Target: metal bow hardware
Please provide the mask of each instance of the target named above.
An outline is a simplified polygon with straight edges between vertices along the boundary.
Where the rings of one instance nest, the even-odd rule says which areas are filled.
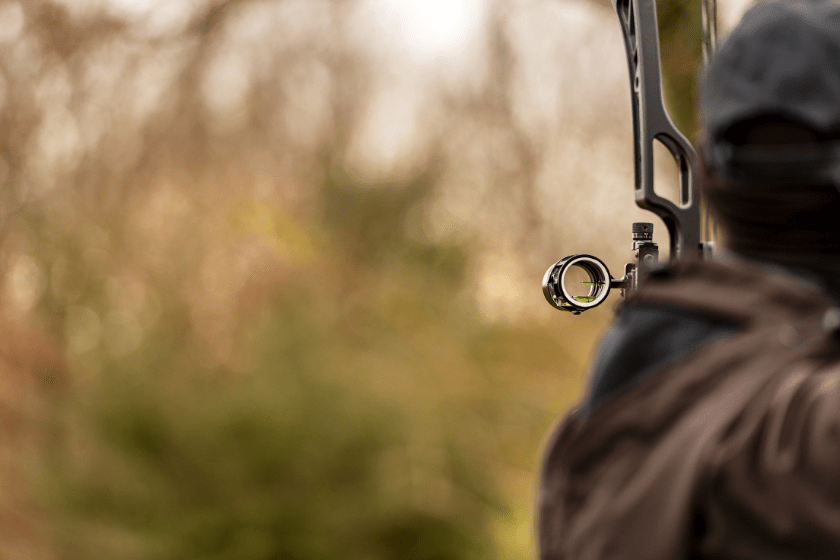
[[[635,199],[637,205],[658,215],[668,228],[671,259],[696,256],[710,256],[713,243],[701,241],[701,235],[708,239],[711,232],[708,215],[704,216],[705,231],[701,232],[701,204],[693,179],[697,153],[684,135],[675,127],[664,106],[661,77],[658,25],[655,0],[611,0],[621,23],[627,56],[631,88],[634,141]],[[572,255],[560,260],[547,270],[543,280],[543,292],[549,303],[556,308],[577,314],[602,304],[612,288],[620,288],[623,297],[638,288],[645,275],[659,263],[658,246],[653,241],[653,223],[633,223],[633,248],[636,262],[625,265],[625,275],[620,279],[613,278],[603,261],[591,255]],[[653,141],[658,141],[666,147],[674,159],[679,173],[679,201],[675,203],[656,194],[654,190]],[[716,17],[714,0],[702,0],[704,64],[711,58],[716,41]],[[573,275],[568,274],[575,268],[582,270],[588,280],[588,294],[574,295],[567,285]]]

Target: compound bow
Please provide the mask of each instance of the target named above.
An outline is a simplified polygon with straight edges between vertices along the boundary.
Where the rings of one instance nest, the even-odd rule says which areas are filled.
[[[662,91],[658,27],[655,0],[611,0],[622,27],[630,77],[634,139],[635,199],[637,205],[658,215],[668,228],[671,259],[696,255],[709,257],[715,244],[709,240],[712,232],[709,215],[701,207],[692,171],[696,164],[696,152],[688,140],[674,125],[665,108]],[[632,235],[636,262],[626,264],[623,278],[613,279],[603,261],[591,255],[579,254],[566,257],[549,268],[543,279],[543,292],[549,303],[558,309],[578,314],[603,303],[613,288],[619,288],[623,297],[636,289],[649,271],[659,263],[658,246],[653,240],[653,223],[639,222],[633,224]],[[679,202],[675,203],[656,194],[654,190],[653,141],[658,141],[666,147],[674,159],[679,173]],[[702,43],[704,64],[710,60],[716,44],[716,0],[702,0],[703,39]],[[573,267],[583,270],[589,278],[589,294],[575,297],[566,287],[567,274]],[[701,212],[705,230],[701,232]]]

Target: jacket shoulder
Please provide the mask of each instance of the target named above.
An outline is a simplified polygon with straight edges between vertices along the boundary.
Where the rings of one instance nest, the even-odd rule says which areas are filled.
[[[703,512],[707,527],[699,546],[712,557],[734,550],[743,550],[747,559],[802,557],[840,557],[840,399],[840,361],[823,366],[807,361],[788,369],[726,426],[708,458],[706,486],[708,490],[698,508]],[[773,551],[768,550],[767,535],[773,535]]]

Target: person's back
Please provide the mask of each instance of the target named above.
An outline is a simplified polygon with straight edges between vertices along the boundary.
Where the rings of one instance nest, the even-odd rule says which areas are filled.
[[[705,167],[699,182],[723,231],[727,248],[715,262],[685,261],[653,274],[644,287],[620,305],[615,323],[600,344],[585,399],[565,417],[547,444],[539,493],[538,534],[541,559],[840,558],[840,308],[840,148],[840,5],[824,2],[770,3],[751,9],[715,58],[703,84],[702,109],[707,141],[702,150]]]

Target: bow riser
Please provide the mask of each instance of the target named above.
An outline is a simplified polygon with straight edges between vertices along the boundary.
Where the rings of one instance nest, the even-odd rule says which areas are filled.
[[[625,42],[631,86],[635,166],[635,199],[637,205],[658,215],[668,227],[672,258],[696,255],[701,250],[700,205],[693,181],[696,152],[688,140],[675,126],[666,111],[662,91],[658,28],[655,0],[613,0],[613,4],[620,21]],[[654,170],[653,141],[658,141],[665,146],[674,159],[679,175],[679,187],[680,199],[677,204],[656,194],[654,188]]]
[[[697,155],[692,145],[674,125],[665,108],[662,87],[658,25],[655,0],[613,0],[613,5],[620,21],[625,42],[631,88],[634,147],[634,192],[637,205],[658,215],[669,229],[670,259],[710,256],[713,243],[701,243],[701,203],[693,181]],[[579,314],[604,302],[611,289],[620,289],[623,297],[639,287],[648,272],[659,265],[658,245],[653,241],[653,223],[633,223],[633,246],[636,261],[626,265],[622,279],[613,278],[603,261],[591,255],[572,255],[561,260],[548,269],[543,280],[543,292],[548,302],[558,309]],[[674,160],[679,174],[679,201],[673,202],[657,195],[654,189],[653,141],[658,141],[667,148]],[[714,47],[714,0],[703,0],[704,36],[704,61],[709,58]],[[567,274],[574,266],[588,275],[589,294],[576,296],[566,283]]]

